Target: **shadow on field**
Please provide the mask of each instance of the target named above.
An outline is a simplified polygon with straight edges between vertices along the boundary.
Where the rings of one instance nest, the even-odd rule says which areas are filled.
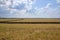
[[[0,23],[12,24],[60,24],[60,22],[17,22],[5,21],[0,21]]]

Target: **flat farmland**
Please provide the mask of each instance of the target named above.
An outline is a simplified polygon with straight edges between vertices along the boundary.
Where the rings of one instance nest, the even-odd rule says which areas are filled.
[[[0,40],[60,40],[60,24],[18,24],[18,23],[17,24],[12,24],[10,23],[9,25],[8,23],[6,24],[6,23],[0,23]],[[0,22],[2,21],[4,22],[4,21],[9,21],[9,22],[35,22],[36,21],[36,22],[60,22],[59,20],[60,20],[60,19],[48,19],[47,21],[46,19],[43,20],[43,19],[38,19],[38,20],[37,19],[36,20],[34,19],[35,21],[32,20],[31,18],[30,20],[28,19],[28,21],[26,21],[27,19],[25,20],[25,19],[20,19],[20,20],[17,19],[0,19]],[[11,21],[14,20],[14,21]],[[20,20],[22,20],[20,21]],[[17,20],[17,21],[16,20]],[[38,21],[39,20],[39,21]]]
[[[47,19],[41,18],[42,19],[36,18],[20,18],[22,19],[16,18],[1,18],[0,21],[4,21],[15,22],[60,22],[60,19],[52,19],[50,18],[51,19],[45,18]]]

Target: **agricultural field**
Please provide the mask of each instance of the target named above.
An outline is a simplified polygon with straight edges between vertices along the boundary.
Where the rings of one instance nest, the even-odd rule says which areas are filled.
[[[51,19],[45,18],[47,19],[41,18],[42,19],[36,18],[20,18],[22,19],[16,18],[1,18],[0,21],[4,21],[13,22],[60,22],[60,19]]]
[[[0,23],[0,40],[60,40],[60,24],[10,24]],[[6,21],[7,19],[2,20],[4,19],[1,19],[1,21]],[[26,22],[26,21],[22,19],[22,20]],[[12,20],[10,19],[8,19],[8,20]],[[17,19],[12,19],[14,20],[15,20]],[[27,19],[26,18],[26,20],[27,20]],[[41,18],[41,20],[42,20],[42,19]],[[52,21],[52,20],[51,19],[51,21]],[[55,20],[54,19],[54,21],[55,21]],[[56,21],[57,23],[57,20]],[[32,22],[33,22],[33,21],[32,20]],[[45,22],[45,21],[44,20],[44,22]],[[49,21],[48,20],[48,22],[49,22]],[[58,20],[58,22],[59,22],[59,21]]]

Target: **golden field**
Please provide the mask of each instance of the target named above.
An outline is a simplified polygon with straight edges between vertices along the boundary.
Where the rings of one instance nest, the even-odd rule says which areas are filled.
[[[0,40],[60,40],[60,24],[10,24],[0,23]],[[25,19],[16,20],[18,19],[0,19],[0,21],[10,21],[14,22],[17,21],[15,22],[19,22],[23,21],[21,22],[32,22],[30,21],[34,22],[36,21],[37,22],[47,22],[45,21],[50,22],[60,22],[60,19],[56,20],[58,19],[46,19],[48,20],[44,19],[45,20],[41,19],[35,19],[37,20],[33,19],[28,20],[30,19],[26,20],[28,19],[25,20]],[[12,20],[13,20],[14,21],[12,21]],[[34,20],[35,21],[33,21],[33,20]],[[21,20],[21,21],[20,21],[20,20]]]
[[[60,19],[53,19],[49,18],[51,19],[45,18],[47,19],[41,18],[42,19],[36,18],[20,18],[22,19],[16,18],[8,18],[10,19],[7,18],[3,19],[5,18],[2,19],[1,17],[0,21],[4,21],[15,22],[60,22]]]

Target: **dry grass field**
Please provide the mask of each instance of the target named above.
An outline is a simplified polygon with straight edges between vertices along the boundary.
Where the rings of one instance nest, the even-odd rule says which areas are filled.
[[[5,24],[5,23],[0,23],[0,40],[60,40],[60,24]],[[45,19],[45,20],[39,19],[39,23],[41,20],[42,22],[44,21],[45,22],[47,21],[47,22],[51,22],[52,21],[52,22],[60,22],[59,18],[58,20],[57,19],[50,20],[48,19],[48,20]],[[29,21],[29,18],[28,21],[26,21],[27,19],[25,20],[25,19],[21,19],[21,21],[19,20],[16,21],[16,19],[12,19],[12,20],[15,20],[14,22],[16,21],[16,22],[21,22],[22,21],[22,22],[25,21],[25,22],[28,22],[28,21],[30,22],[31,21],[33,22],[32,20],[33,20],[33,19]],[[11,19],[0,19],[0,21],[8,21],[8,20],[11,21]],[[36,19],[36,20],[34,19],[35,21],[34,22],[36,21],[37,22],[38,20]],[[13,21],[12,22],[13,22]]]
[[[15,19],[17,18],[13,18],[7,19],[9,18],[3,19],[1,17],[0,21],[4,21],[15,22],[60,22],[60,19],[50,19],[46,18],[48,19],[40,18],[42,19],[36,18],[27,18],[23,19],[25,18],[18,19],[20,18]]]

